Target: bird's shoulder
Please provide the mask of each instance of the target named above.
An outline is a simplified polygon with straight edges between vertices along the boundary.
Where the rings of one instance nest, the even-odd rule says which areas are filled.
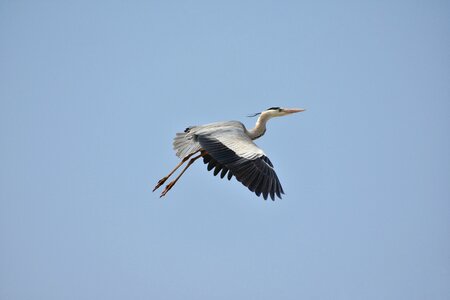
[[[237,134],[241,134],[245,132],[245,128],[244,124],[238,121],[224,121],[222,122],[216,122],[203,125],[196,126],[192,128],[190,132],[196,135],[210,135],[212,134],[217,135],[222,133],[226,133],[228,135]]]

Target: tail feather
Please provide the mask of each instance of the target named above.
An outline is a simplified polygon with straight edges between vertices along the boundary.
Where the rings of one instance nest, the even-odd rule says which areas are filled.
[[[177,156],[182,159],[192,153],[197,151],[201,148],[198,142],[194,141],[193,135],[189,133],[188,129],[187,132],[181,133],[177,133],[174,139],[173,144],[173,148],[176,152]]]

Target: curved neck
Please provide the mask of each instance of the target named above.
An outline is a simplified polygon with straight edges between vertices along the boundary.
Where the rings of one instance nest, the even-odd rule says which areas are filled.
[[[269,116],[265,114],[261,114],[257,120],[257,121],[254,128],[249,130],[248,129],[248,134],[251,139],[254,140],[262,136],[266,131],[266,125],[267,121],[271,118]]]

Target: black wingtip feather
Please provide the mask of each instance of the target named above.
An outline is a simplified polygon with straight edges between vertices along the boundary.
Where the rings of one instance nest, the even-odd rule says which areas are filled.
[[[221,174],[220,175],[221,178],[223,179],[226,174],[227,174],[228,170],[228,169],[224,167],[222,170]]]
[[[255,192],[260,181],[261,174],[258,171],[250,185],[247,187],[253,192]]]
[[[258,197],[262,195],[265,201],[269,197],[274,201],[277,197],[281,199],[281,194],[285,194],[275,172],[272,164],[268,157],[262,156],[252,159],[248,159],[239,155],[216,139],[206,136],[198,136],[199,142],[204,150],[204,156],[203,160],[210,172],[214,167],[214,177],[220,173],[220,177],[230,180],[233,176],[251,191],[255,193]]]
[[[221,165],[216,165],[215,169],[214,170],[214,176],[215,176],[221,171],[222,167]]]

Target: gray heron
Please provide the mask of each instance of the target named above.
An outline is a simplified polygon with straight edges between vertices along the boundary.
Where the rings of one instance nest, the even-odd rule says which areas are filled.
[[[170,173],[159,181],[153,190],[154,191],[164,184],[169,177],[188,160],[187,164],[177,177],[167,185],[160,195],[162,198],[171,189],[189,167],[198,159],[202,157],[209,171],[214,170],[214,176],[220,173],[220,177],[224,178],[226,174],[229,181],[234,176],[241,183],[258,196],[262,194],[265,200],[270,196],[273,201],[276,195],[279,199],[284,192],[272,163],[262,150],[253,141],[264,135],[266,131],[266,125],[269,119],[304,111],[304,109],[289,109],[277,107],[272,107],[253,116],[259,116],[253,129],[247,130],[243,123],[236,121],[229,121],[189,127],[182,133],[177,133],[173,143],[173,147],[181,161]]]

